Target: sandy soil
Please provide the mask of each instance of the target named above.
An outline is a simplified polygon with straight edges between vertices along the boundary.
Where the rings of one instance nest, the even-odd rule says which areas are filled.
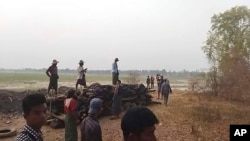
[[[194,138],[192,134],[191,133],[191,127],[190,123],[187,119],[183,119],[176,117],[172,115],[173,109],[175,105],[171,102],[177,100],[183,94],[172,94],[169,101],[169,105],[170,106],[166,107],[163,105],[152,105],[148,107],[156,114],[160,121],[160,124],[156,126],[157,130],[156,131],[156,135],[158,139],[158,140],[165,141],[172,141],[172,140],[176,141],[180,140],[192,141]],[[102,128],[103,136],[103,140],[106,141],[122,141],[122,132],[120,128],[120,119],[116,120],[109,120],[109,117],[104,117],[100,119],[100,123]],[[0,117],[0,127],[14,127],[16,128],[19,133],[26,122],[24,120],[21,114],[8,114],[7,115],[1,114]],[[64,131],[64,129],[53,129],[48,126],[44,126],[42,129],[43,134],[44,132],[44,137],[45,141],[63,141]],[[14,137],[10,137],[10,138],[1,139],[1,141],[11,141],[15,138]],[[156,94],[152,94],[155,96],[156,98]],[[10,123],[6,124],[8,123],[6,122],[12,122]],[[79,132],[79,127],[78,130]]]
[[[169,98],[169,102],[167,107],[162,104],[157,104],[148,106],[156,115],[160,121],[160,125],[156,125],[156,131],[155,133],[158,140],[159,141],[225,141],[229,140],[229,124],[250,124],[250,105],[243,104],[238,102],[231,102],[221,99],[214,97],[208,97],[199,95],[191,94],[185,91],[173,90],[173,94],[171,94]],[[116,120],[109,120],[109,117],[104,117],[100,119],[103,136],[103,141],[123,141],[122,136],[122,132],[120,128],[120,119]],[[9,114],[0,114],[0,127],[15,127],[19,133],[26,122],[24,120],[21,114],[13,112]],[[53,129],[45,125],[42,129],[44,136],[45,141],[64,141],[64,129]],[[0,139],[2,141],[12,141],[15,137],[9,137],[11,138]],[[198,119],[194,117],[193,111],[198,109]],[[156,98],[156,93],[151,94]],[[156,99],[154,97],[154,101],[161,101]]]

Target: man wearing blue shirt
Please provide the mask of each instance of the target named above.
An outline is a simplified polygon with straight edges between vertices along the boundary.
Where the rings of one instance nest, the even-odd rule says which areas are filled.
[[[115,58],[114,63],[112,65],[112,82],[114,86],[117,82],[118,79],[119,81],[119,72],[117,62],[120,60],[117,58]]]

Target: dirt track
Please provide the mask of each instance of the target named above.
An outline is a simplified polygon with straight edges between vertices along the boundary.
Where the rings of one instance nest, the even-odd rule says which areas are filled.
[[[152,109],[159,119],[160,123],[157,127],[156,134],[159,140],[163,141],[172,140],[176,140],[174,141],[181,140],[193,140],[193,136],[191,134],[191,128],[190,124],[188,120],[179,119],[177,114],[173,115],[171,112],[174,105],[174,101],[178,99],[179,95],[177,94],[173,94],[170,98],[170,103],[169,107],[165,107],[164,105],[153,105],[148,108]],[[122,133],[120,129],[120,119],[116,120],[109,120],[109,117],[104,117],[100,119],[100,123],[102,128],[103,136],[103,140],[106,141],[122,141]],[[12,126],[17,128],[18,132],[20,132],[25,122],[20,114],[1,114],[0,117],[0,127],[5,126]],[[52,129],[49,127],[45,126],[42,130],[45,136],[45,141],[63,141],[64,131],[64,129]],[[8,138],[3,140],[4,141],[10,141],[14,139],[12,138]],[[6,123],[7,121],[11,121],[11,123],[7,124]],[[156,96],[156,94],[153,95]]]
[[[225,141],[229,140],[229,124],[250,124],[250,106],[237,103],[232,103],[218,99],[214,99],[212,98],[208,99],[192,94],[188,94],[182,91],[174,90],[169,99],[169,104],[166,108],[163,104],[161,105],[154,105],[148,106],[156,115],[160,121],[160,124],[156,126],[156,131],[155,133],[159,141],[212,141],[210,140],[219,141]],[[116,120],[109,120],[109,117],[104,117],[100,119],[103,136],[103,141],[122,141],[122,133],[120,127],[120,119]],[[199,106],[202,101],[214,106],[219,107],[220,113],[220,118],[210,122],[199,121],[194,119],[192,113],[194,107]],[[21,114],[15,113],[10,114],[0,114],[0,127],[16,127],[19,133],[25,123],[23,119]],[[52,129],[48,126],[44,126],[42,130],[44,134],[45,141],[63,141],[64,133],[64,129]],[[12,138],[0,139],[2,141],[12,141],[14,137]],[[213,116],[213,110],[208,116]],[[11,121],[12,123],[6,124],[7,121]],[[156,93],[152,95],[156,98]],[[155,99],[153,100],[160,101]]]

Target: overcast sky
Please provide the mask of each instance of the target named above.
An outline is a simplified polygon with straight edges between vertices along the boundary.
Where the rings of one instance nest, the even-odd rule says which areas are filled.
[[[59,61],[58,68],[68,68],[72,69],[76,68],[80,59],[84,60],[86,67],[91,70],[102,69],[111,69],[111,64],[116,56],[120,59],[118,65],[120,69],[125,70],[135,69],[138,70],[146,69],[187,70],[196,70],[208,68],[209,64],[201,48],[204,44],[207,37],[207,33],[211,25],[210,20],[213,15],[230,9],[231,7],[245,5],[250,9],[250,0],[78,0],[0,0],[0,68],[9,68],[13,69],[28,68],[48,68],[54,58]]]

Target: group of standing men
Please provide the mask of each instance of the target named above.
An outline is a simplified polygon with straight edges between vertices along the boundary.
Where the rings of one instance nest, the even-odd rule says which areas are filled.
[[[119,71],[117,63],[120,60],[117,58],[115,58],[113,63],[112,66],[112,84],[115,85],[115,94],[113,99],[114,105],[114,111],[120,111],[119,105],[121,105],[121,97],[118,92],[118,90],[120,87],[121,82],[119,79]],[[172,90],[170,86],[169,81],[166,77],[164,80],[164,77],[158,74],[157,73],[156,77],[158,89],[158,95],[157,99],[163,99],[164,104],[167,105],[169,92],[170,93],[172,93]],[[56,60],[52,60],[52,65],[47,69],[46,73],[49,78],[50,78],[50,82],[48,88],[48,94],[52,88],[53,89],[55,90],[55,94],[57,94],[58,80],[59,78],[57,68],[57,64],[60,63]],[[85,74],[87,72],[87,68],[85,68],[83,67],[84,63],[81,59],[79,62],[79,65],[77,71],[78,75],[77,76],[76,89],[77,89],[79,84],[83,86],[84,87],[86,87],[86,83]],[[148,90],[150,88],[154,88],[154,76],[147,76],[147,80],[146,81]],[[112,118],[117,118],[118,116],[118,114],[114,114],[114,117]]]
[[[168,79],[166,77],[164,80],[164,76],[159,76],[161,75],[157,74],[156,77],[158,89],[157,91],[158,95],[157,99],[163,99],[163,102],[165,106],[167,106],[168,98],[169,94],[172,93],[172,90]]]
[[[125,113],[121,120],[121,127],[123,134],[124,141],[156,141],[156,137],[154,133],[155,129],[155,124],[159,123],[158,119],[152,111],[145,107],[138,107],[130,110]],[[47,108],[46,103],[46,99],[44,95],[39,93],[35,93],[26,96],[22,101],[22,107],[24,114],[24,118],[26,121],[23,131],[20,132],[14,141],[44,141],[44,137],[41,131],[42,126],[46,123],[46,114]],[[99,98],[93,98],[90,103],[90,107],[88,112],[88,116],[81,122],[80,129],[81,137],[80,141],[102,141],[102,132],[101,127],[97,118],[102,110],[102,103],[103,101]],[[64,107],[66,116],[65,123],[65,141],[78,141],[77,124],[80,123],[79,116],[77,113],[75,94],[74,90],[70,90],[67,94],[67,98],[64,102]]]
[[[47,76],[50,78],[49,86],[48,87],[48,93],[50,93],[50,90],[54,90],[55,92],[55,94],[57,94],[58,82],[59,77],[58,73],[57,64],[60,62],[54,59],[52,62],[52,64],[46,71]],[[78,87],[78,85],[82,85],[85,89],[86,85],[87,87],[86,82],[85,73],[87,72],[87,68],[83,68],[84,64],[83,60],[80,60],[79,63],[79,65],[77,69],[77,80],[75,88],[77,89]],[[118,80],[119,80],[119,72],[117,62],[120,60],[117,58],[116,57],[112,65],[112,84],[115,85],[116,85]]]
[[[49,93],[51,89],[55,91],[55,94],[57,94],[58,82],[59,77],[58,73],[57,64],[59,63],[58,61],[54,59],[52,62],[52,64],[46,71],[47,76],[51,79],[50,80],[48,88],[48,93]],[[79,65],[77,69],[77,76],[76,89],[77,89],[79,84],[85,87],[86,87],[86,83],[85,74],[87,72],[87,68],[85,68],[83,67],[84,63],[83,60],[80,60],[79,63]]]
[[[169,80],[166,77],[164,80],[164,76],[163,76],[159,74],[156,75],[157,87],[157,91],[158,95],[157,99],[163,99],[163,102],[166,107],[167,105],[169,93],[172,93],[172,90],[170,86]],[[148,76],[147,77],[146,81],[147,85],[147,89],[153,89],[154,87],[154,79],[155,79],[153,75],[150,76],[152,77]],[[151,83],[151,87],[150,85]]]
[[[155,129],[155,124],[159,123],[157,118],[152,111],[144,107],[137,107],[139,108],[134,108],[126,112],[121,121],[121,128],[123,132],[124,141],[156,141],[156,137],[154,133]],[[43,138],[41,130],[42,125],[46,122],[46,99],[44,95],[40,94],[32,94],[25,97],[22,102],[22,106],[24,113],[24,117],[26,121],[26,124],[23,131],[16,137],[16,141],[43,141]],[[99,98],[93,98],[90,102],[88,116],[81,121],[80,129],[81,137],[81,141],[102,141],[102,134],[101,127],[98,121],[97,116],[101,113],[102,109],[102,105],[103,101]],[[77,111],[77,98],[75,90],[72,89],[67,92],[67,97],[64,101],[65,121],[65,141],[78,141],[77,126],[80,122],[80,116]],[[120,60],[116,57],[112,66],[112,82],[115,86],[115,89],[113,99],[113,110],[114,114],[111,119],[119,118],[119,114],[121,113],[121,105],[122,97],[119,91],[121,87],[121,82],[119,79],[119,72],[117,62]],[[50,79],[48,90],[48,94],[50,91],[50,89],[54,89],[57,95],[57,81],[59,78],[57,70],[57,64],[60,63],[56,60],[53,60],[52,64],[46,71],[46,73]],[[88,70],[83,68],[84,61],[80,60],[78,69],[77,70],[78,74],[77,79],[76,86],[76,90],[79,84],[86,87],[85,73]],[[161,84],[161,93],[164,94],[166,81]],[[169,85],[167,85],[171,89]]]
[[[153,89],[154,87],[154,78],[155,80],[154,76],[151,75],[151,77],[149,76],[148,75],[146,81],[147,85],[147,89],[150,89],[148,88]]]

